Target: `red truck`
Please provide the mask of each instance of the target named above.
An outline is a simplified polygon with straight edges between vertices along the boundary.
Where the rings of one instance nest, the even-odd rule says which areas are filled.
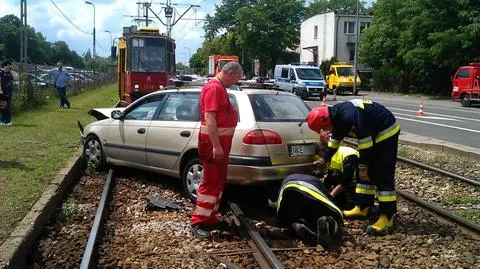
[[[236,62],[240,61],[238,56],[218,55],[211,55],[210,57],[209,55],[208,66],[208,76],[216,76],[221,70],[223,66],[227,63],[231,61],[236,61]]]
[[[480,102],[480,89],[479,85],[480,79],[480,63],[471,63],[468,65],[459,67],[452,79],[452,92],[451,96],[453,100],[460,100],[462,106],[469,107],[473,103]]]

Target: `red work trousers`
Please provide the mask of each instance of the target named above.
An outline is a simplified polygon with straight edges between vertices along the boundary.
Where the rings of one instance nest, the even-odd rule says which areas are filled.
[[[224,156],[221,162],[213,162],[213,148],[207,135],[200,133],[199,142],[199,154],[203,167],[203,177],[198,190],[197,195],[196,208],[192,215],[191,224],[199,224],[210,225],[216,223],[219,209],[223,192],[227,177],[228,169],[228,159],[230,152],[232,142],[233,134],[223,135],[219,136],[221,145],[224,152]]]

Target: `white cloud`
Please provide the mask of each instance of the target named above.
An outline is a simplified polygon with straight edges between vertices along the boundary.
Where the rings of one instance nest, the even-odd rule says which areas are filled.
[[[41,32],[51,43],[62,39],[73,49],[82,54],[92,47],[93,10],[91,5],[84,4],[84,0],[53,0],[66,16],[79,28],[84,31],[79,30],[64,18],[51,2],[46,0],[32,0],[28,3],[27,10],[28,17],[27,21],[30,26],[34,27],[36,31]],[[110,35],[105,30],[111,31],[113,38],[121,36],[123,27],[133,24],[132,19],[123,15],[136,15],[138,11],[136,1],[126,0],[90,0],[95,3],[96,19],[95,23],[97,44],[97,54],[103,56],[109,55]],[[189,48],[193,54],[203,41],[203,21],[181,20],[173,27],[172,36],[177,41],[177,48]],[[174,6],[180,15],[184,12],[190,3],[203,5],[195,12],[193,8],[185,14],[183,18],[204,18],[207,13],[212,11],[213,6],[202,0],[179,0],[175,2],[183,5]],[[7,0],[0,10],[0,17],[9,14],[13,14],[20,18],[20,1],[14,0]],[[166,27],[159,22],[151,13],[151,17],[162,32],[166,33]],[[156,12],[161,12],[162,6],[153,4],[152,9]],[[166,23],[164,11],[158,15]]]

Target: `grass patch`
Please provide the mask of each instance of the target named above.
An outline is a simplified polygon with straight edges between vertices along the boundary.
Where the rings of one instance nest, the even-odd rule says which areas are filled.
[[[458,210],[454,213],[475,223],[480,224],[480,210]]]
[[[1,152],[0,159],[0,242],[4,241],[12,231],[17,222],[21,220],[34,204],[48,184],[67,163],[80,147],[80,138],[77,123],[78,119],[84,124],[94,121],[95,119],[86,113],[93,107],[112,107],[118,99],[115,83],[98,89],[91,90],[70,98],[72,109],[58,109],[58,99],[51,100],[46,106],[19,114],[14,112],[12,119],[13,126],[9,127],[0,126],[0,148]]]
[[[480,205],[480,197],[475,197],[461,196],[457,196],[447,195],[449,196],[442,197],[441,202],[444,204],[450,205],[455,204],[463,204],[461,205],[467,204]]]
[[[74,199],[70,199],[65,202],[62,205],[60,213],[60,218],[63,222],[67,224],[82,218],[81,212],[80,211],[80,207],[77,201],[73,200]]]

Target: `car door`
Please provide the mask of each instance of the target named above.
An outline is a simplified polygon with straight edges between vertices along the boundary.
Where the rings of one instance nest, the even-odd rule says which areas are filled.
[[[147,165],[145,148],[146,139],[151,121],[159,110],[162,104],[165,94],[159,94],[142,100],[125,110],[123,116],[120,120],[114,120],[107,133],[107,140],[105,143],[109,157],[115,159],[133,164]]]
[[[149,128],[146,144],[147,158],[149,166],[153,166],[161,169],[170,170],[174,167],[185,148],[194,135],[198,135],[198,131],[196,133],[196,128],[198,129],[199,123],[199,92],[175,92],[169,94],[157,118],[153,120]]]

